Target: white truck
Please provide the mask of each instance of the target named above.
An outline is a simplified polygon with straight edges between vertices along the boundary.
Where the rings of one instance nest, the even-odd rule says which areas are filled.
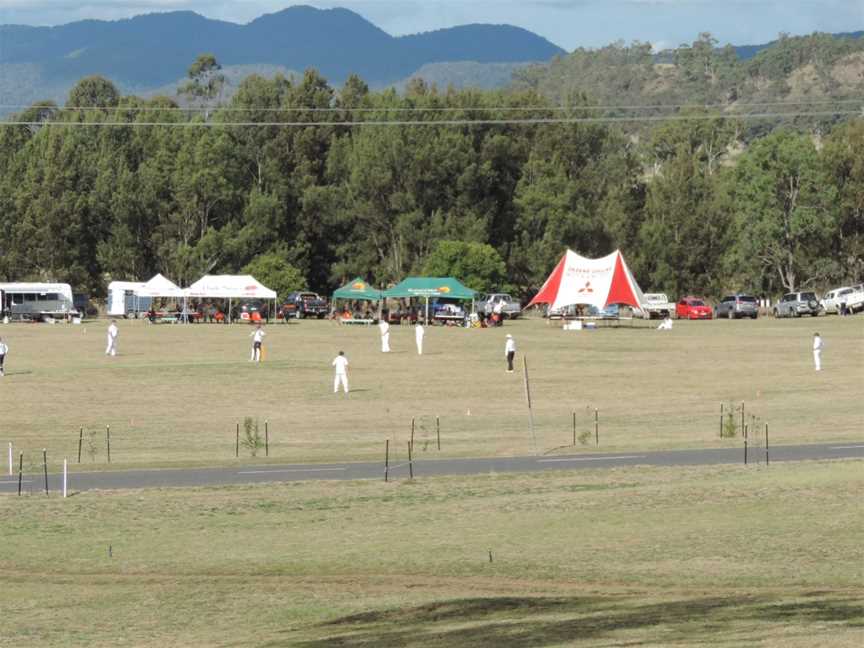
[[[642,305],[643,318],[652,319],[656,318],[663,319],[667,317],[673,317],[675,313],[675,303],[670,302],[666,294],[660,293],[645,293]]]
[[[140,290],[146,284],[142,282],[112,281],[108,286],[108,294],[107,307],[108,315],[112,317],[137,318],[150,309],[153,298],[136,295],[136,291]]]
[[[853,287],[853,291],[845,296],[845,301],[847,312],[856,313],[864,310],[864,284],[859,284],[854,286]]]
[[[492,293],[481,297],[476,309],[487,316],[491,316],[494,312],[500,312],[503,319],[515,319],[519,317],[521,313],[521,304],[507,293]]]

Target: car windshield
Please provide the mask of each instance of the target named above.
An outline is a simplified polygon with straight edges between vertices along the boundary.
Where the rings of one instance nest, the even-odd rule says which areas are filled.
[[[739,302],[750,303],[756,303],[757,301],[755,297],[749,296],[739,296],[738,299]]]

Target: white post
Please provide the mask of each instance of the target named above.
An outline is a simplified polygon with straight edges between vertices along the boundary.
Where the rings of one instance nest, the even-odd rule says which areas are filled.
[[[13,451],[12,442],[8,442],[8,473],[10,476],[13,475]]]
[[[68,459],[64,458],[63,467],[63,481],[62,488],[63,498],[67,498],[67,460]]]
[[[424,325],[428,326],[429,324],[429,299],[427,295],[425,298],[425,308]]]

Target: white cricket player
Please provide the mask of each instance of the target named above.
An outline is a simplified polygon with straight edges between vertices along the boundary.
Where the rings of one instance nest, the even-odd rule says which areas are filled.
[[[261,359],[263,340],[266,334],[260,323],[259,323],[250,335],[253,339],[253,344],[251,353],[250,362],[260,362]]]
[[[813,340],[813,356],[815,368],[816,371],[821,371],[821,355],[823,346],[823,342],[818,332],[815,332]]]
[[[112,319],[107,331],[107,343],[105,355],[116,356],[117,352],[117,343],[119,332],[117,325],[116,320]]]
[[[657,328],[657,330],[672,330],[673,326],[673,320],[668,315],[660,324]]]
[[[5,376],[5,358],[8,353],[9,348],[7,344],[4,342],[2,337],[0,337],[0,377]]]
[[[345,356],[343,351],[340,350],[338,356],[333,361],[331,365],[335,367],[334,384],[333,392],[337,394],[340,383],[343,387],[345,395],[349,393],[348,377],[347,370],[349,364],[348,360]]]
[[[390,326],[386,319],[386,315],[379,323],[379,328],[381,339],[381,350],[384,354],[390,352],[389,338],[390,332]]]
[[[418,319],[415,329],[415,338],[417,349],[418,355],[422,355],[423,349],[423,343],[425,332],[425,330],[421,322]]]
[[[513,366],[516,349],[516,344],[514,339],[511,334],[506,334],[505,351],[505,355],[507,362],[508,367],[507,372],[510,373],[514,372]]]

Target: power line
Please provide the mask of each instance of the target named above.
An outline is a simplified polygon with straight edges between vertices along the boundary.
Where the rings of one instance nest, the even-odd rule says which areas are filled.
[[[842,105],[847,104],[864,104],[864,97],[851,99],[757,102],[733,104],[722,103],[706,104],[667,104],[623,105],[610,104],[602,105],[568,106],[510,106],[422,107],[241,107],[226,107],[132,106],[96,106],[64,107],[41,104],[22,105],[18,104],[0,104],[0,109],[39,109],[59,111],[170,112],[190,113],[275,112],[348,113],[385,112],[401,113],[424,112],[477,112],[481,111],[494,112],[540,111],[559,112],[605,110],[667,110],[698,109],[746,109],[752,107]]]
[[[772,112],[743,114],[683,115],[613,117],[532,118],[524,119],[467,119],[411,120],[347,121],[294,121],[250,122],[119,122],[115,121],[97,122],[12,121],[0,122],[0,126],[18,126],[41,127],[47,126],[68,127],[174,127],[197,128],[246,127],[322,127],[326,126],[345,127],[378,126],[458,126],[481,125],[537,125],[560,124],[640,122],[685,121],[720,119],[731,120],[769,119],[795,117],[824,117],[860,115],[864,116],[864,111],[819,111],[817,112]]]

